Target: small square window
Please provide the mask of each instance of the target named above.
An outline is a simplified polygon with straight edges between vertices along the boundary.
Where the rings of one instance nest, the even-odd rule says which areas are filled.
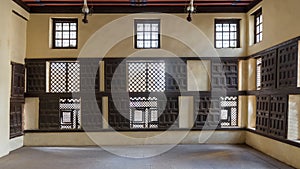
[[[160,48],[160,20],[156,19],[146,20],[142,20],[139,19],[135,20],[135,48],[141,49],[150,48]]]
[[[78,30],[78,20],[76,19],[58,19],[54,18],[53,21],[53,48],[77,48]]]
[[[215,47],[218,48],[239,48],[240,46],[240,41],[239,37],[240,35],[239,25],[240,19],[216,19],[215,22]]]

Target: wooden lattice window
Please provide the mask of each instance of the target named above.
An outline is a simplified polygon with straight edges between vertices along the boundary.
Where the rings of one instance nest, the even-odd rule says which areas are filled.
[[[221,97],[220,106],[221,107],[220,114],[220,122],[222,127],[237,126],[238,126],[238,97],[236,96],[227,96],[225,97]]]
[[[157,98],[155,97],[147,97],[149,98],[143,97],[130,97],[130,128],[158,128],[158,105]]]
[[[78,34],[78,19],[68,19],[64,18],[56,19],[58,18],[54,18],[52,19],[53,23],[53,48],[77,48]]]
[[[77,62],[50,62],[49,69],[50,69],[49,78],[49,92],[52,93],[62,93],[79,92],[80,90],[80,64]]]
[[[140,19],[136,19],[135,22],[135,48],[141,49],[150,48],[160,48],[160,20],[158,19],[144,20]]]
[[[257,43],[261,42],[263,37],[263,21],[262,8],[261,8],[258,10],[254,13],[253,12],[254,18],[254,31],[255,39],[254,37],[255,41],[253,42]]]
[[[239,22],[240,24],[240,19],[215,19],[215,48],[239,48],[240,46],[240,27]]]
[[[80,129],[81,127],[81,103],[80,99],[76,98],[62,98],[59,100],[60,118],[60,128],[63,129]]]
[[[131,62],[127,62],[128,70],[128,91],[131,92],[164,92],[165,90],[165,63],[162,61],[141,61],[133,62],[135,61]]]
[[[262,58],[257,58],[256,61],[256,86],[257,90],[260,90],[261,88],[261,74],[262,62]]]

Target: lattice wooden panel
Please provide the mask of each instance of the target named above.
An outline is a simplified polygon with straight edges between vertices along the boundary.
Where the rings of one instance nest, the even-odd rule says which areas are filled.
[[[256,122],[256,131],[264,133],[266,133],[266,135],[269,131],[269,120],[270,102],[270,97],[268,96],[257,96],[257,105]]]
[[[158,128],[158,102],[156,97],[130,97],[130,127],[133,128]]]
[[[15,102],[11,102],[10,105],[10,138],[16,137],[22,135],[23,133],[22,127],[23,127],[22,123],[23,107],[22,103]]]
[[[80,129],[81,127],[81,100],[77,98],[60,98],[59,100],[60,118],[60,128],[63,129]]]
[[[130,112],[129,105],[130,101],[128,96],[125,95],[121,96],[120,94],[120,97],[112,99],[112,97],[109,97],[108,100],[109,117],[108,118],[109,124],[112,128],[117,129],[130,129]]]
[[[225,97],[221,97],[220,106],[221,106],[220,115],[221,126],[223,127],[234,126],[238,126],[238,97],[236,96],[227,96]]]
[[[46,89],[46,62],[44,61],[36,61],[26,60],[27,78],[27,90],[26,92],[31,94],[34,93],[45,93]]]
[[[297,72],[298,52],[298,43],[293,43],[286,46],[282,47],[278,49],[278,87],[281,88],[292,87],[296,87],[297,83]]]
[[[40,97],[39,108],[39,129],[58,129],[60,128],[59,111],[59,99],[58,97],[54,97],[44,96],[45,97]]]
[[[179,111],[178,104],[178,97],[168,97],[167,95],[167,100],[159,99],[158,102],[158,113],[163,112],[159,117],[159,128],[161,128],[165,129],[171,127],[172,125],[176,128],[180,127],[179,126],[178,121],[178,115]],[[162,107],[162,105],[167,105],[164,107]]]
[[[276,50],[272,50],[272,51],[266,53],[262,55],[262,59],[261,76],[261,89],[275,89],[276,87],[276,57],[277,53]]]
[[[177,91],[180,89],[184,91],[188,90],[187,89],[187,68],[185,62],[181,61],[166,60],[166,78],[166,91]]]
[[[220,63],[216,62],[212,62],[212,78],[211,82],[212,88],[216,89],[220,88],[224,88],[228,90],[237,90],[238,84],[238,68],[237,61],[225,61],[227,62],[222,62]]]
[[[106,59],[105,62],[105,86],[106,92],[110,92],[112,88],[112,80],[114,77],[114,91],[125,92],[126,90],[126,69],[126,65],[124,61],[123,63],[121,59]],[[116,71],[117,70],[119,71]]]
[[[80,60],[80,87],[81,87],[80,91],[84,93],[87,92],[92,92],[99,91],[99,61],[97,60],[90,59],[88,60]]]
[[[102,128],[102,98],[98,96],[95,96],[95,98],[91,97],[91,95],[89,94],[82,94],[80,95],[81,99],[81,112],[82,112],[81,116],[81,120],[83,128],[85,131],[92,130],[97,130]]]
[[[288,97],[285,95],[281,96],[271,96],[270,101],[270,106],[269,123],[270,121],[269,128],[269,134],[273,136],[282,138],[286,138],[287,134],[287,120],[288,102]]]

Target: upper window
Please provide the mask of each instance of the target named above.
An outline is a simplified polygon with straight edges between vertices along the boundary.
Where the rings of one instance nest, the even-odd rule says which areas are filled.
[[[53,48],[77,48],[78,29],[78,20],[76,19],[53,19]]]
[[[218,48],[239,48],[240,46],[240,27],[239,25],[240,19],[216,19],[215,22],[215,47]]]
[[[260,8],[260,9],[256,11],[253,15],[254,15],[254,22],[255,28],[254,26],[255,43],[258,43],[262,41],[263,35],[263,23],[262,8]]]
[[[143,20],[137,19],[139,20],[135,20],[135,48],[141,49],[150,48],[160,48],[160,20],[156,19],[147,20]]]

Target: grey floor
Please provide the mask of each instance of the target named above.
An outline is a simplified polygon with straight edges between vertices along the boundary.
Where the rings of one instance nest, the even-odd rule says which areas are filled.
[[[7,156],[0,159],[0,169],[224,169],[277,169],[289,169],[292,168],[274,159],[244,145],[178,145],[166,152],[161,154],[160,151],[167,147],[156,145],[149,145],[145,146],[115,146],[99,148],[97,147],[76,147],[72,148],[68,147],[25,147],[12,152]]]

